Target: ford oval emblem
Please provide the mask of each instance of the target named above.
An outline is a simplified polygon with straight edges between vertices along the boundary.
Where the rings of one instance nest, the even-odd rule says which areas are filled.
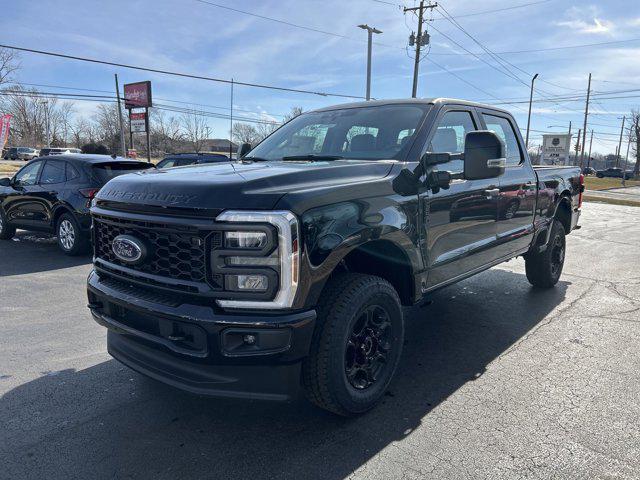
[[[133,236],[127,235],[119,235],[112,241],[112,250],[118,259],[124,262],[134,264],[142,261],[146,253],[146,248],[142,242]]]

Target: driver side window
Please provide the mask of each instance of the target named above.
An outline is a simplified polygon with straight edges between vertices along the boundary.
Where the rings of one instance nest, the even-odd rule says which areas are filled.
[[[467,133],[477,130],[472,116],[469,111],[448,111],[439,120],[434,134],[428,146],[428,151],[435,153],[463,153],[465,145],[465,137]],[[464,169],[464,165],[463,160],[453,160],[445,164],[441,165],[441,169],[449,171],[453,173],[462,173]]]
[[[30,164],[26,166],[21,170],[17,173],[14,179],[14,184],[20,186],[26,186],[35,185],[37,180],[38,175],[42,162],[38,161]]]

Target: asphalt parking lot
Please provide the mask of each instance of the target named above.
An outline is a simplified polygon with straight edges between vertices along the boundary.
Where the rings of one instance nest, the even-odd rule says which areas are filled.
[[[395,478],[540,478],[640,478],[640,208],[588,203],[583,207],[582,228],[568,237],[567,265],[559,286],[547,292],[530,289],[520,258],[439,292],[430,306],[407,309],[407,339],[402,364],[382,406],[357,419],[343,419],[314,408],[302,400],[289,404],[211,400],[180,392],[140,376],[107,356],[104,329],[93,322],[85,306],[84,282],[90,267],[88,257],[73,259],[61,255],[52,239],[22,232],[15,241],[0,243],[0,478],[154,478],[288,478],[292,479]]]

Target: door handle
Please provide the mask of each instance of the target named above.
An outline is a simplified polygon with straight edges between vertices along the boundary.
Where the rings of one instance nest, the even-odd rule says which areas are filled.
[[[484,191],[484,192],[487,197],[487,199],[490,199],[495,197],[499,195],[500,190],[499,188],[495,188],[493,189],[489,189]]]

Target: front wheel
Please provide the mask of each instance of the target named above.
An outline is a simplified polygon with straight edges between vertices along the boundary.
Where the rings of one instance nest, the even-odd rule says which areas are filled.
[[[59,248],[66,254],[70,256],[76,256],[86,252],[88,245],[88,240],[81,230],[75,218],[70,213],[64,213],[59,217],[57,224],[56,232]]]
[[[0,240],[9,240],[15,235],[16,231],[15,227],[11,226],[8,221],[2,209],[0,209]]]
[[[332,278],[324,289],[318,308],[318,318],[309,355],[303,364],[303,383],[308,399],[320,407],[342,416],[350,416],[363,413],[375,406],[383,395],[393,376],[400,358],[404,335],[404,324],[400,302],[397,292],[386,280],[376,276],[353,273],[343,273]]]
[[[562,225],[558,220],[554,220],[552,225],[550,238],[546,249],[542,252],[527,255],[525,262],[526,275],[529,282],[534,286],[540,288],[550,288],[556,285],[559,280],[563,267],[565,258],[566,246],[565,231]]]

